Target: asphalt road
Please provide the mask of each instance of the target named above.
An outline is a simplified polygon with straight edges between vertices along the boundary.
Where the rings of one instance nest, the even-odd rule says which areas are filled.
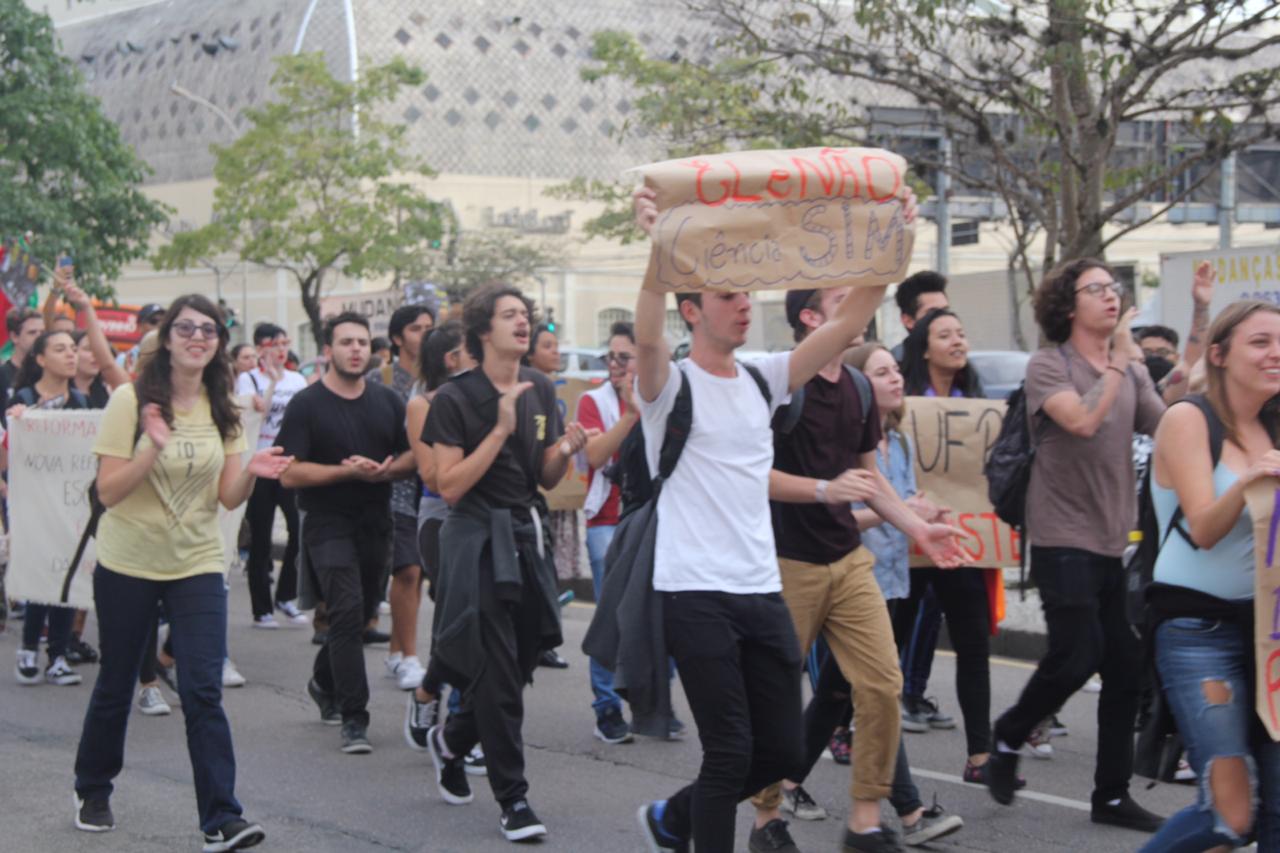
[[[498,830],[498,811],[483,779],[473,779],[477,800],[464,808],[445,805],[436,794],[428,756],[407,749],[401,735],[405,697],[383,673],[384,649],[368,649],[366,658],[372,682],[372,756],[346,756],[339,752],[337,730],[323,725],[305,691],[313,650],[310,629],[252,630],[244,577],[232,579],[231,652],[250,683],[225,695],[238,761],[238,795],[249,817],[263,824],[269,835],[262,851],[510,851]],[[21,687],[5,672],[0,682],[0,851],[198,851],[200,840],[180,710],[168,717],[131,716],[125,767],[112,800],[118,829],[103,836],[77,832],[72,823],[72,765],[95,667],[85,666],[86,684],[76,687]],[[634,816],[638,803],[670,794],[695,775],[700,756],[695,736],[684,742],[643,741],[608,747],[594,738],[586,660],[578,649],[593,609],[576,603],[565,610],[567,671],[540,670],[526,696],[526,752],[531,803],[551,831],[543,850],[639,853],[643,850]],[[982,788],[960,782],[965,747],[960,731],[908,735],[907,745],[922,793],[965,819],[965,829],[934,849],[986,851],[1133,851],[1145,840],[1139,833],[1092,825],[1088,813],[1095,742],[1096,695],[1079,694],[1063,710],[1071,734],[1056,740],[1053,761],[1022,761],[1030,786],[1013,808],[998,807]],[[791,824],[801,851],[839,851],[850,771],[824,759],[805,786],[833,815],[825,821]],[[1009,704],[1030,673],[1027,663],[993,661],[993,715]],[[1169,814],[1194,798],[1189,786],[1161,786],[1148,792],[1137,785],[1136,797],[1149,808]],[[953,658],[938,655],[931,691],[956,716]],[[12,622],[0,641],[0,659],[11,665],[22,627]],[[737,849],[744,850],[752,813],[747,805],[739,809]],[[691,719],[677,690],[683,719]],[[423,637],[430,613],[424,608]]]

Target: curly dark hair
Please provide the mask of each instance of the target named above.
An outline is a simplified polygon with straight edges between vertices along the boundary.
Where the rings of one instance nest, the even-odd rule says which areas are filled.
[[[484,354],[481,336],[491,331],[491,324],[498,300],[507,296],[513,296],[521,300],[525,305],[531,326],[537,326],[536,306],[519,288],[513,285],[497,283],[482,287],[468,296],[463,305],[462,322],[465,329],[467,349],[478,363],[482,363]],[[536,335],[531,337],[531,341],[536,341]]]
[[[1036,320],[1046,338],[1055,344],[1062,344],[1070,338],[1077,297],[1076,288],[1080,276],[1091,269],[1103,269],[1115,278],[1115,270],[1103,261],[1095,258],[1083,258],[1061,263],[1046,275],[1035,292],[1033,299]]]
[[[202,380],[208,398],[213,421],[224,442],[241,432],[240,409],[234,402],[232,382],[233,368],[228,353],[229,334],[222,311],[209,299],[199,294],[189,294],[176,298],[165,312],[163,321],[157,331],[160,345],[154,357],[149,360],[134,383],[139,408],[152,403],[158,405],[165,422],[172,428],[174,424],[174,413],[172,403],[172,372],[171,355],[168,343],[173,333],[172,328],[184,308],[189,308],[209,318],[217,329],[218,345],[213,357],[203,370]]]
[[[959,317],[951,309],[939,308],[927,312],[915,325],[904,342],[902,368],[906,395],[922,395],[931,384],[926,355],[928,348],[930,327],[939,317]],[[965,397],[982,397],[983,393],[978,377],[971,363],[967,362],[953,379],[953,388],[958,388]]]

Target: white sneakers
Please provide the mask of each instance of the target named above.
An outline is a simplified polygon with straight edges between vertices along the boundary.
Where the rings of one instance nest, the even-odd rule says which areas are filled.
[[[152,685],[141,688],[138,697],[138,707],[141,714],[151,716],[171,715],[171,708],[164,698],[158,686]]]
[[[15,678],[19,684],[28,685],[35,685],[41,683],[41,674],[38,662],[38,652],[19,648],[17,652],[17,663],[15,669]]]
[[[397,654],[388,656],[384,661],[387,677],[396,679],[399,689],[407,691],[412,690],[419,686],[425,674],[425,670],[417,656],[403,657]]]
[[[59,686],[70,686],[82,684],[82,676],[70,667],[64,656],[58,656],[45,671],[44,677],[47,682]]]
[[[246,680],[229,658],[224,658],[222,674],[222,683],[224,687],[233,688],[242,687],[246,684]]]
[[[291,625],[295,625],[300,626],[309,624],[311,620],[309,616],[299,610],[294,600],[277,603],[277,608],[284,616],[286,621]]]
[[[276,630],[280,627],[278,622],[272,614],[266,614],[254,618],[253,627],[259,629]]]

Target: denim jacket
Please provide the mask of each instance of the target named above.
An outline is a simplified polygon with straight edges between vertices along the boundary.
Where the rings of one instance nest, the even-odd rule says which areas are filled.
[[[887,522],[861,532],[862,540],[875,557],[874,574],[886,599],[908,598],[910,592],[909,561],[909,542],[906,535]],[[909,437],[896,430],[888,430],[887,455],[877,448],[876,454],[878,467],[900,498],[905,499],[915,494],[917,489],[913,458],[914,454]],[[853,509],[865,509],[865,504],[855,502]]]

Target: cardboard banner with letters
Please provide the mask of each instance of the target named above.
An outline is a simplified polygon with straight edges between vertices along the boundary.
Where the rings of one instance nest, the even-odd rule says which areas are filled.
[[[9,598],[47,604],[60,604],[64,578],[89,516],[88,487],[97,475],[97,459],[92,451],[103,413],[95,410],[50,411],[28,410],[19,418],[9,419],[9,517],[11,536],[11,555],[6,581]],[[87,610],[93,606],[92,571],[96,561],[94,543],[89,542],[69,591],[68,605]]]
[[[577,454],[571,459],[564,478],[551,490],[543,490],[549,509],[553,511],[568,510],[579,510],[583,508],[587,491],[587,471],[579,467],[579,458],[582,454]],[[564,425],[577,419],[577,406],[582,394],[599,386],[599,381],[560,378],[555,380],[558,406]]]
[[[64,578],[89,516],[88,489],[97,473],[98,461],[92,450],[103,415],[101,410],[28,410],[19,418],[9,420],[9,497],[11,557],[5,583],[11,599],[59,605]],[[68,605],[87,610],[93,606],[92,572],[96,562],[95,543],[90,539],[69,590]],[[233,511],[219,507],[219,528],[224,542],[224,564],[228,570],[236,557],[238,532],[247,506],[243,503]],[[241,458],[246,463],[255,450],[261,418],[249,405],[241,410],[248,448]]]
[[[375,292],[364,292],[348,295],[323,297],[320,301],[320,316],[325,319],[349,311],[354,312],[367,318],[370,323],[370,335],[375,336],[387,336],[390,317],[404,301],[404,290],[399,288],[393,288],[388,290]]]
[[[1245,493],[1247,506],[1253,522],[1255,549],[1255,597],[1254,601],[1255,631],[1256,711],[1273,741],[1280,741],[1280,557],[1277,553],[1277,533],[1280,525],[1280,484],[1273,477],[1251,483]]]
[[[914,240],[914,224],[906,223],[902,198],[906,185],[907,163],[902,157],[880,149],[848,148],[812,148],[806,149],[749,151],[684,158],[636,168],[647,186],[655,190],[659,215],[652,232],[651,254],[644,288],[675,293],[708,290],[741,291],[887,285],[905,278]]]
[[[1022,542],[1017,531],[997,517],[988,499],[984,463],[1000,431],[1006,409],[1005,401],[976,398],[907,397],[906,413],[900,428],[915,444],[917,489],[934,503],[952,509],[954,525],[967,533],[961,544],[970,556],[969,566],[997,568],[1020,565]],[[928,560],[913,546],[912,565],[929,565]]]

